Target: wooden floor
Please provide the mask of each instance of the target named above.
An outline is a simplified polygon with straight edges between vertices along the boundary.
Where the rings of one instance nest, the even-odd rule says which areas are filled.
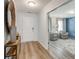
[[[21,44],[21,53],[20,51],[19,59],[75,59],[73,55],[69,54],[68,52],[64,50],[60,51],[60,50],[54,48],[51,52],[52,52],[52,57],[48,52],[48,51],[43,48],[42,45],[37,42],[29,42]]]
[[[21,51],[19,57],[19,59],[53,59],[51,55],[50,57],[50,54],[37,42],[29,42],[21,44],[22,46],[21,47]]]
[[[50,52],[54,59],[75,59],[75,50],[74,52],[75,48],[74,45],[75,45],[74,41],[69,40],[71,41],[66,40],[68,41],[64,40],[66,41],[62,40],[64,41],[49,41],[49,50],[48,51]],[[60,43],[61,43],[61,44],[60,45]]]
[[[66,50],[67,49],[57,47],[55,46],[49,46],[49,50],[48,50],[51,55],[52,55],[54,59],[75,59],[75,55]]]

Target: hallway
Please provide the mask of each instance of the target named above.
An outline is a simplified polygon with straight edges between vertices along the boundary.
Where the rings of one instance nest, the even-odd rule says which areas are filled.
[[[53,11],[52,10],[56,9],[55,8],[57,9],[63,5],[70,2],[68,1],[70,0],[63,0],[65,1],[60,0],[60,2],[56,0],[57,1],[49,0],[37,0],[33,1],[25,0],[27,1],[23,0],[16,0],[15,2],[14,0],[15,7],[14,11],[12,10],[13,13],[11,14],[13,15],[9,15],[8,11],[9,13],[9,9],[6,14],[7,14],[8,18],[10,17],[11,20],[11,16],[13,16],[13,19],[11,21],[9,20],[6,21],[7,24],[10,24],[6,26],[7,32],[5,30],[6,35],[5,33],[5,42],[9,43],[7,42],[11,41],[12,42],[11,44],[17,43],[16,42],[16,40],[20,41],[15,45],[17,46],[14,51],[13,47],[14,45],[10,48],[12,48],[12,53],[16,52],[15,53],[15,55],[14,53],[12,58],[16,56],[17,59],[70,59],[74,59],[75,55],[75,54],[73,55],[64,49],[63,49],[62,50],[61,45],[63,45],[63,47],[64,48],[64,45],[66,43],[62,42],[63,44],[60,45],[58,43],[56,44],[53,44],[51,43],[51,45],[49,44],[50,42],[51,40],[51,42],[55,42],[61,38],[61,39],[65,41],[64,39],[65,39],[67,38],[62,38],[60,37],[66,37],[64,36],[68,37],[68,33],[66,31],[62,30],[63,31],[58,31],[58,26],[59,28],[58,21],[58,19],[61,20],[61,18],[60,15],[60,14],[64,12],[65,11],[63,11],[61,10],[65,10],[67,9],[68,11],[67,12],[71,10],[69,10],[68,10],[69,8],[69,6],[69,5],[73,5],[75,4],[70,4],[67,6],[65,7],[68,7],[68,8],[64,9],[66,8],[64,8],[57,11],[56,13],[55,11],[53,15]],[[62,23],[59,23],[63,25],[61,26],[60,27],[61,28],[66,27],[64,26],[63,26],[64,21],[63,20],[65,19],[62,19]],[[21,43],[21,48],[17,48],[19,47],[19,43]],[[70,44],[69,46],[67,42],[68,49],[69,47],[70,49]],[[10,49],[6,50],[6,49],[5,47],[5,51],[8,51],[8,50],[11,51]],[[12,56],[11,53],[9,53],[10,55],[8,56]],[[49,19],[51,20],[49,25]],[[62,33],[65,33],[63,32],[67,33],[67,35]],[[58,44],[58,45],[61,47],[55,46]],[[58,15],[54,17],[57,13]],[[6,54],[8,52],[5,52],[5,56]],[[52,12],[50,15],[51,10],[52,11]],[[11,3],[13,2],[8,1]],[[11,4],[10,7],[12,7]],[[60,13],[60,10],[62,11]],[[17,12],[14,12],[15,10]],[[67,14],[70,15],[70,13]],[[55,41],[53,39],[56,39]],[[21,51],[18,50],[22,49],[21,50]],[[10,22],[11,24],[8,23]],[[15,15],[16,13],[16,17]],[[59,17],[60,17],[59,19],[58,17]],[[8,32],[9,30],[9,34]],[[74,47],[73,45],[72,47]],[[18,57],[19,54],[19,58]],[[70,6],[71,7],[73,6]],[[72,8],[71,9],[72,11]],[[53,35],[50,35],[51,34]],[[21,38],[18,38],[19,37]],[[6,45],[5,46],[6,48]]]

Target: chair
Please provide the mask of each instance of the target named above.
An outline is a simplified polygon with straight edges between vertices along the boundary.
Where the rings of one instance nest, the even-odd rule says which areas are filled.
[[[52,41],[56,41],[58,38],[58,33],[51,33],[50,36],[50,40]]]
[[[68,32],[66,32],[62,31],[61,33],[60,31],[60,38],[63,39],[68,39]]]

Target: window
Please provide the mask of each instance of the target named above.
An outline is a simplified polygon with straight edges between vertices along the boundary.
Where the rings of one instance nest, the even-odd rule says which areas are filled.
[[[59,20],[58,18],[58,31],[63,31],[63,20]]]

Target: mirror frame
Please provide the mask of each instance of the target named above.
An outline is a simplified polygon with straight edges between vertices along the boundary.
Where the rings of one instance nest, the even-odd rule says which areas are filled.
[[[7,33],[8,34],[10,34],[10,29],[13,25],[15,28],[15,21],[16,23],[15,14],[15,8],[13,0],[7,1],[9,0],[5,0],[5,4],[4,9],[5,7],[4,12],[5,17],[4,15],[5,21],[4,22]],[[9,25],[8,20],[9,22],[8,17],[8,11],[10,11],[11,15],[11,23],[10,21],[11,25]]]

